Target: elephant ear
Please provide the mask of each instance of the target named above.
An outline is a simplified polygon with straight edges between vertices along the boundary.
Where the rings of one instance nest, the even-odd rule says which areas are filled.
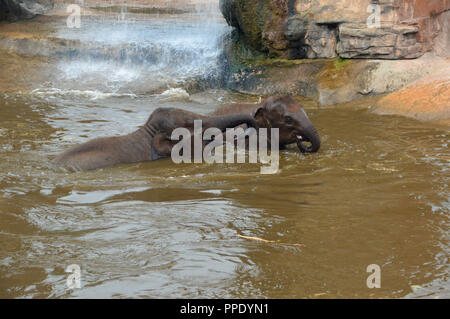
[[[259,127],[268,127],[269,123],[267,116],[267,111],[264,106],[260,107],[259,107],[254,114],[254,116],[255,120]]]
[[[167,135],[163,133],[156,134],[152,141],[152,160],[156,160],[161,158],[170,157],[173,144],[173,142],[169,139]]]

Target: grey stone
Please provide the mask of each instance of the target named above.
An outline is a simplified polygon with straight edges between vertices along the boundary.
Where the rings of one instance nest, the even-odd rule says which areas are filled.
[[[337,26],[333,24],[317,24],[313,23],[310,24],[306,33],[304,43],[308,47],[307,56],[309,58],[333,58],[337,56],[336,49],[337,44],[338,40],[338,33]]]
[[[290,41],[298,41],[304,38],[306,34],[308,26],[308,22],[305,20],[297,16],[295,16],[288,19],[285,34],[286,38]]]
[[[340,41],[337,47],[337,51],[340,57],[347,58],[371,58],[394,59],[405,59],[416,58],[422,55],[425,51],[423,45],[417,41],[417,37],[418,27],[413,25],[389,25],[378,28],[369,28],[365,25],[347,23],[339,25],[339,37]]]
[[[53,0],[0,0],[0,20],[4,20],[15,21],[21,19],[27,19],[35,17],[37,15],[43,14],[49,9],[53,7]]]

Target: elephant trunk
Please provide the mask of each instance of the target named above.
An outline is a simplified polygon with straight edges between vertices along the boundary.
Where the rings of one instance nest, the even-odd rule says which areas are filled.
[[[318,135],[317,131],[314,126],[311,126],[306,129],[304,134],[299,138],[297,139],[297,143],[298,147],[302,153],[313,153],[318,151],[320,147],[321,143],[319,133]],[[311,145],[310,146],[306,146],[301,143],[306,141],[311,143]]]

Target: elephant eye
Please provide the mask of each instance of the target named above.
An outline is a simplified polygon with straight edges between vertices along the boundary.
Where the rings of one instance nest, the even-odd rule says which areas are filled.
[[[285,119],[286,124],[294,124],[294,120],[289,116],[286,116]]]

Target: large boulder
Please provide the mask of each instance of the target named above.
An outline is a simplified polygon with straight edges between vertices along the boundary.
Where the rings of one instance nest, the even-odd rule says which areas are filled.
[[[450,124],[450,66],[438,72],[425,77],[401,89],[382,98],[376,105],[375,112],[379,114],[398,114],[425,121],[437,121]]]
[[[2,20],[15,21],[21,19],[28,19],[40,14],[44,14],[47,10],[53,7],[53,0],[0,0],[0,21]]]
[[[450,7],[450,1],[445,0],[271,0],[220,0],[220,8],[227,22],[238,30],[239,34],[253,48],[269,55],[292,59],[301,58],[331,58],[337,56],[344,58],[370,58],[391,59],[416,58],[431,50],[436,38],[441,39],[438,45],[448,40],[448,11]],[[376,21],[374,14],[379,12],[380,25],[375,25]]]
[[[235,27],[243,38],[254,48],[260,51],[265,51],[269,50],[278,51],[282,51],[288,48],[289,42],[284,35],[285,21],[288,15],[288,6],[289,0],[260,0],[252,1],[230,0],[220,0],[220,8],[229,25]]]

